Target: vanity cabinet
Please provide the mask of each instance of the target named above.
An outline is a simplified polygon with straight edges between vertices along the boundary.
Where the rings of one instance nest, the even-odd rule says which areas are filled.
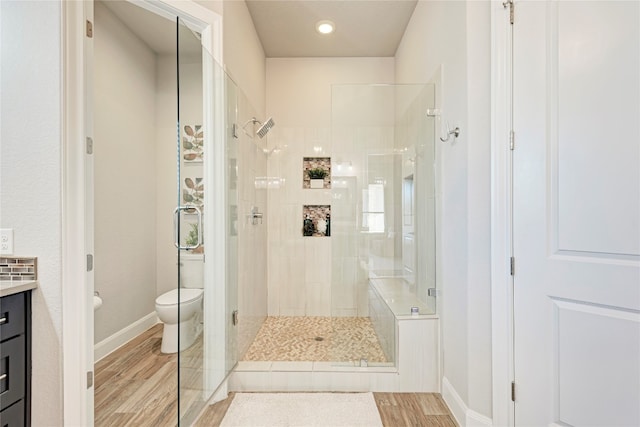
[[[13,427],[30,426],[31,378],[31,290],[6,296],[0,298],[0,418],[2,427]]]

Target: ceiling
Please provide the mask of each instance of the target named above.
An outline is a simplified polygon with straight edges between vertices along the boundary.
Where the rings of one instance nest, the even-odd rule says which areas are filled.
[[[175,54],[176,50],[176,22],[172,21],[127,1],[117,0],[103,0],[99,2],[105,6],[115,15],[135,34],[157,54]],[[201,54],[201,46],[198,40],[190,35],[190,31],[180,32],[181,39],[181,52],[188,54]],[[95,31],[99,31],[98,27]]]
[[[267,57],[389,57],[394,55],[415,7],[417,0],[276,0],[245,0]],[[175,23],[125,1],[117,0],[106,0],[101,2],[157,53],[166,54],[175,52]],[[332,20],[336,25],[335,33],[328,35],[321,35],[315,31],[316,23],[321,20]]]
[[[267,57],[388,57],[394,56],[418,0],[313,0],[245,0]],[[315,31],[316,23],[321,20],[332,20],[337,30],[331,35],[322,35]]]

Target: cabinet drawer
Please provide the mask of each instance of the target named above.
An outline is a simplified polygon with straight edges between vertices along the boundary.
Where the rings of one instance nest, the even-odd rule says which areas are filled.
[[[25,359],[25,336],[21,335],[1,343],[0,344],[0,410],[3,410],[24,397],[25,393],[26,380]]]
[[[26,425],[25,418],[25,413],[24,402],[22,400],[18,402],[0,412],[0,427],[22,427]]]
[[[25,331],[25,293],[19,293],[12,295],[0,298],[0,341],[2,341],[21,334]]]

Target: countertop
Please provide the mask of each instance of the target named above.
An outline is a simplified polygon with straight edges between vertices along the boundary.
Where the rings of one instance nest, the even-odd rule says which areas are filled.
[[[30,290],[32,290],[38,287],[38,282],[33,280],[27,281],[14,280],[12,281],[6,280],[2,280],[0,283],[0,297],[3,297]]]

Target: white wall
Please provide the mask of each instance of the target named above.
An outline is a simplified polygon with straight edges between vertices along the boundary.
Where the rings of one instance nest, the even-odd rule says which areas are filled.
[[[490,109],[490,31],[489,2],[473,2],[419,1],[396,55],[396,77],[398,83],[429,82],[442,64],[440,99],[443,119],[461,127],[462,133],[455,143],[440,145],[439,152],[440,183],[437,196],[440,203],[441,257],[437,282],[441,291],[440,312],[443,319],[444,375],[468,408],[485,416],[491,416],[491,397],[490,258],[490,141],[488,116]]]
[[[490,6],[489,1],[471,2],[467,3],[466,23],[467,27],[467,85],[468,95],[467,110],[469,139],[467,168],[468,200],[467,224],[468,236],[468,286],[467,290],[468,312],[468,354],[469,408],[491,418],[492,414],[492,396],[491,345],[492,341],[491,326],[491,206],[491,153],[490,149],[491,117],[491,90],[490,41],[491,29]]]
[[[269,190],[268,217],[269,234],[268,261],[269,315],[322,316],[331,315],[332,249],[332,237],[302,237],[302,205],[331,205],[331,190],[302,190],[302,157],[331,157],[335,148],[331,146],[332,84],[394,83],[394,58],[268,58],[267,63],[267,113],[275,119],[277,125],[268,136],[269,149],[278,148],[268,159],[268,175],[285,179],[280,188]],[[351,307],[342,307],[351,315],[357,315],[357,297],[351,292]],[[323,147],[318,153],[313,147]],[[393,136],[393,129],[389,128],[389,135]],[[366,288],[363,297],[366,302]],[[391,112],[390,121],[394,118]]]
[[[39,288],[33,292],[32,425],[63,425],[62,378],[62,359],[61,246],[62,112],[61,2],[39,1],[1,1],[0,5],[1,23],[1,61],[2,65],[0,83],[1,132],[0,159],[0,226],[14,229],[14,255],[38,256]]]
[[[99,342],[133,323],[155,310],[156,284],[156,99],[155,92],[156,54],[100,2],[96,2],[94,10],[95,27],[94,46],[94,95],[95,251],[95,289],[101,293],[104,304],[95,314],[95,341]]]

